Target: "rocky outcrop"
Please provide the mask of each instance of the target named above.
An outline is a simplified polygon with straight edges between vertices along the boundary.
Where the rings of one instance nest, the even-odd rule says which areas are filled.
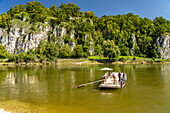
[[[1,29],[0,30],[0,43],[5,46],[6,46],[7,52],[11,53],[12,54],[18,54],[21,52],[27,52],[28,50],[37,48],[40,43],[41,40],[47,41],[49,37],[50,39],[52,35],[48,36],[48,32],[51,31],[53,32],[51,33],[55,35],[55,37],[58,37],[56,41],[60,43],[60,45],[64,45],[64,41],[63,37],[66,35],[67,31],[64,27],[57,26],[53,28],[46,22],[44,24],[42,23],[38,23],[35,25],[34,23],[28,24],[30,23],[19,20],[15,19],[17,20],[12,21],[10,25],[9,26],[9,30]],[[73,49],[75,45],[73,42],[72,46],[70,43],[71,48]],[[71,38],[74,38],[74,34],[70,35]]]
[[[47,40],[48,38],[47,32],[50,30],[50,27],[46,26],[47,27],[43,27],[43,25],[38,25],[38,23],[35,27],[38,29],[36,30],[30,30],[34,26],[29,25],[25,25],[29,23],[18,21],[16,21],[21,23],[17,23],[13,25],[8,26],[10,27],[10,28],[7,34],[7,30],[0,30],[0,43],[5,46],[6,46],[7,52],[11,53],[12,54],[19,54],[19,53],[24,51],[27,52],[28,50],[36,48],[40,43],[41,40]]]
[[[164,35],[163,35],[159,38],[158,38],[156,43],[157,43],[158,48],[158,52],[162,53],[161,54],[161,57],[166,59],[170,59],[170,35],[168,34]]]
[[[91,33],[87,33],[85,36],[85,40],[89,47],[89,53],[90,55],[94,55],[94,52],[93,41]]]
[[[71,49],[71,53],[72,52],[75,46],[74,36],[75,32],[74,29],[70,34],[70,42],[69,40],[68,44]]]
[[[67,32],[65,28],[63,27],[60,28],[60,26],[55,26],[52,30],[52,34],[50,35],[50,39],[53,35],[54,37],[58,37],[55,42],[57,42],[61,45],[64,45],[65,44],[63,38],[66,34]]]
[[[135,34],[132,33],[131,37],[133,45],[131,49],[130,48],[130,52],[134,55],[132,56],[135,56],[135,49],[136,39]]]

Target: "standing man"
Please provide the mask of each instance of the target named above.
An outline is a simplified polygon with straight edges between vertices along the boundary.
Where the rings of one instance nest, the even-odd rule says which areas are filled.
[[[121,75],[120,70],[118,74],[119,80],[120,82]]]
[[[123,80],[125,80],[125,73],[123,73]]]

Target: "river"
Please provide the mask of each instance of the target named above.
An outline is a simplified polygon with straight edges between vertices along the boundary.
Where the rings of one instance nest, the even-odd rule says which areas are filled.
[[[25,112],[38,113],[36,112],[45,113],[144,113],[142,112],[149,113],[170,113],[170,64],[156,64],[136,65],[130,64],[122,65],[124,64],[118,65],[119,64],[111,65],[104,64],[100,65],[72,65],[40,66],[0,66],[0,110],[8,111],[14,113]],[[120,89],[108,89],[106,90],[98,88],[98,83],[75,89],[74,86],[92,81],[100,80],[105,71],[101,71],[100,69],[106,67],[112,68],[116,72],[120,71],[126,73],[128,79],[124,88]]]

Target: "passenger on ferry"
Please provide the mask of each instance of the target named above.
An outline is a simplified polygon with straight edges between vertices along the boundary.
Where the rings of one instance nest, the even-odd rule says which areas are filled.
[[[123,80],[125,80],[125,73],[123,73]]]
[[[116,83],[116,77],[114,73],[113,72],[112,76],[114,80],[114,83]]]
[[[119,80],[120,82],[121,76],[120,70],[118,74]]]

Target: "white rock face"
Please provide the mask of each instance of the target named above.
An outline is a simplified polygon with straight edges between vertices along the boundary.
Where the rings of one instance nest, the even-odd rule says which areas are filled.
[[[131,54],[132,52],[135,57],[135,49],[136,39],[135,34],[132,34],[131,38],[132,40],[133,45],[131,49],[130,48]]]
[[[23,20],[25,23],[26,19],[26,16],[24,16]]]
[[[170,35],[167,34],[167,35],[161,37],[157,39],[157,45],[159,48],[158,47],[158,52],[162,53],[161,54],[161,57],[166,59],[170,59]]]
[[[33,23],[26,22],[26,18],[24,16],[23,20],[16,19],[12,20],[10,24],[9,25],[9,29],[1,29],[0,27],[0,43],[6,47],[7,52],[11,53],[12,54],[18,54],[21,52],[26,52],[31,49],[33,49],[33,50],[38,47],[41,41],[41,40],[46,41],[50,40],[53,38],[54,38],[53,40],[54,42],[58,42],[60,45],[64,45],[65,44],[64,39],[66,35],[66,34],[69,35],[70,39],[68,43],[68,44],[71,49],[72,52],[75,46],[76,46],[75,41],[75,32],[73,28],[70,34],[67,34],[68,33],[66,28],[61,26],[62,25],[58,25],[54,27],[50,27],[50,23],[46,22],[43,23],[45,24],[39,23],[36,24],[32,22]],[[91,33],[87,33],[85,36],[85,39],[89,47],[89,51],[90,55],[93,55],[94,53],[93,41]],[[50,35],[50,37],[48,33],[52,33]]]
[[[61,45],[62,45],[66,44],[64,43],[64,39],[63,38],[66,34],[67,33],[65,28],[63,27],[60,28],[60,26],[55,26],[51,35],[50,34],[50,39],[54,34],[54,37],[58,37],[56,41],[57,42]]]
[[[5,46],[6,46],[7,52],[11,53],[12,54],[19,54],[21,52],[27,52],[28,50],[37,48],[40,43],[41,40],[46,41],[50,38],[52,38],[47,35],[48,32],[52,30],[52,34],[54,34],[56,38],[56,36],[60,37],[60,39],[56,41],[58,42],[62,45],[64,45],[64,40],[62,39],[65,35],[66,33],[66,29],[64,27],[60,28],[61,27],[57,26],[53,29],[46,22],[45,25],[46,25],[45,27],[42,25],[38,23],[38,25],[36,25],[37,29],[36,31],[33,31],[29,33],[28,31],[31,29],[32,25],[26,27],[26,25],[19,24],[19,25],[16,24],[12,26],[11,24],[9,31],[10,32],[6,31],[8,30],[0,29],[0,43]],[[74,38],[73,36],[72,38]]]
[[[89,47],[89,54],[92,55],[94,54],[94,50],[93,43],[92,35],[89,33],[88,32],[85,36],[85,41],[88,43]]]
[[[36,48],[40,43],[41,40],[47,40],[48,37],[47,32],[48,30],[49,32],[49,28],[48,27],[44,28],[40,28],[39,30],[41,31],[38,33],[32,33],[28,34],[26,33],[29,28],[24,28],[22,29],[18,27],[17,27],[14,26],[10,28],[9,33],[8,35],[7,31],[0,32],[0,38],[1,36],[0,43],[5,46],[6,46],[7,52],[11,53],[12,54],[19,54],[19,53],[24,51],[27,52],[28,50]],[[1,29],[0,31],[2,31]]]
[[[72,52],[75,46],[75,42],[73,41],[72,41],[74,38],[75,31],[72,31],[70,34],[70,39],[72,39],[70,42],[69,40],[68,44],[71,49],[71,53]]]

